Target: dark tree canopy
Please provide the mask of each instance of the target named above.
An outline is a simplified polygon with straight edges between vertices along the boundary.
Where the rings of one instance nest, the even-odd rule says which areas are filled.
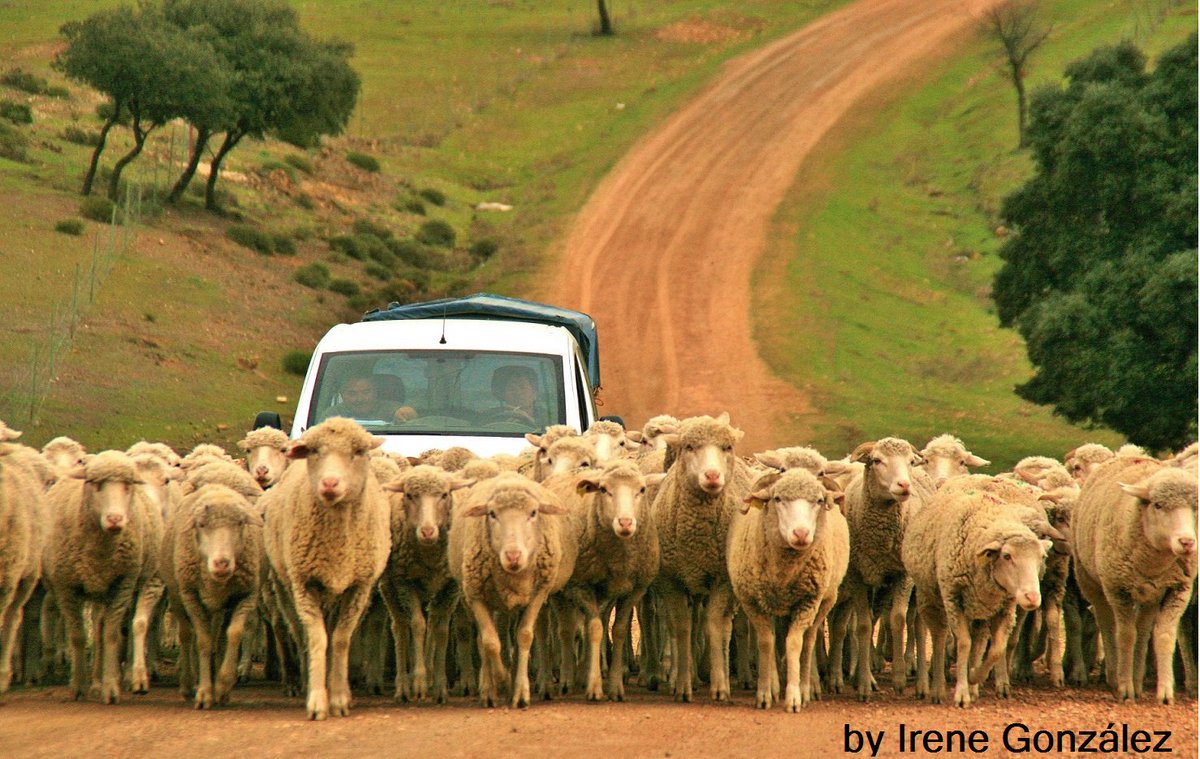
[[[1028,140],[1037,169],[1033,179],[1005,200],[1001,215],[1016,232],[1001,249],[1002,266],[992,288],[1002,325],[1016,327],[1025,339],[1036,376],[1016,390],[1025,399],[1049,405],[1071,421],[1110,426],[1139,444],[1155,449],[1178,447],[1196,437],[1197,402],[1197,44],[1196,36],[1164,54],[1153,72],[1147,72],[1145,56],[1131,43],[1101,48],[1066,68],[1066,87],[1044,87],[1032,96]]]

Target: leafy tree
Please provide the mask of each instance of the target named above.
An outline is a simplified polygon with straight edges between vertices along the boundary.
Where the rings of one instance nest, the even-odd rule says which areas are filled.
[[[1195,36],[1163,55],[1153,73],[1147,73],[1145,56],[1131,43],[1101,48],[1066,68],[1066,85],[1039,89],[1031,99],[1028,138],[1037,173],[1003,203],[1002,216],[1016,231],[1000,251],[1004,264],[995,277],[993,293],[1002,325],[1016,327],[1025,339],[1036,376],[1016,389],[1020,397],[1050,405],[1071,421],[1107,425],[1150,449],[1177,447],[1196,437],[1197,405],[1197,40]]]
[[[111,113],[103,126],[81,192],[89,195],[110,129],[119,122],[130,126],[135,146],[115,163],[109,185],[109,196],[115,200],[122,170],[140,154],[151,131],[174,118],[194,119],[199,115],[228,110],[229,74],[209,42],[166,22],[161,13],[147,5],[135,11],[127,6],[97,13],[82,22],[70,22],[60,29],[68,44],[54,64],[71,78],[91,85],[112,99]]]
[[[347,63],[354,50],[348,43],[317,41],[301,30],[296,12],[282,0],[164,0],[164,14],[173,23],[206,36],[233,74],[228,93],[231,104],[230,110],[196,121],[198,136],[189,166],[171,194],[174,199],[182,194],[208,141],[222,132],[224,136],[212,159],[206,194],[206,208],[216,210],[215,190],[223,160],[246,137],[262,139],[270,135],[305,148],[316,143],[321,135],[337,135],[344,129],[356,103],[360,85],[359,77]]]

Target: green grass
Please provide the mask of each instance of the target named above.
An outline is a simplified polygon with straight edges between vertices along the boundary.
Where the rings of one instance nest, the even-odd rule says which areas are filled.
[[[817,447],[832,452],[848,450],[861,441],[895,433],[919,444],[945,430],[961,436],[973,451],[1004,468],[1027,454],[1059,455],[1083,441],[1121,442],[1112,432],[1082,430],[1016,397],[1011,388],[1032,375],[1018,334],[999,328],[987,290],[997,266],[999,201],[1032,172],[1026,155],[1016,152],[1016,95],[998,67],[994,44],[980,35],[937,71],[892,90],[883,109],[854,115],[825,141],[836,157],[807,168],[805,179],[783,204],[775,218],[773,247],[756,277],[758,293],[783,269],[786,279],[758,304],[756,330],[769,364],[785,378],[810,390],[818,412],[799,423]],[[1152,55],[1183,40],[1195,24],[1195,11],[1179,5],[1152,25],[1125,5],[1066,1],[1047,3],[1057,30],[1033,59],[1031,85],[1056,81],[1066,63],[1101,45],[1131,36]],[[794,329],[777,330],[780,319],[789,319]]]

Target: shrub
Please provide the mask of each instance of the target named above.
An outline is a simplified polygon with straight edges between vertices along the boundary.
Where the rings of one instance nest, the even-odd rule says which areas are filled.
[[[89,130],[72,125],[68,125],[64,130],[62,134],[62,138],[71,143],[84,146],[93,147],[99,143],[99,133],[95,131]]]
[[[284,157],[285,162],[295,168],[308,175],[312,175],[315,171],[312,162],[306,157],[300,154],[289,154]]]
[[[435,219],[431,219],[423,223],[416,234],[417,240],[428,245],[445,247],[450,248],[454,246],[456,235],[455,231],[451,225],[444,221]]]
[[[266,159],[261,166],[260,173],[264,175],[268,175],[276,170],[283,171],[288,178],[289,182],[294,184],[298,181],[295,168],[285,162],[272,159]]]
[[[417,193],[423,198],[434,205],[441,207],[445,205],[446,197],[444,193],[432,187],[426,187]]]
[[[393,232],[385,226],[368,219],[356,219],[353,225],[353,229],[356,234],[372,236],[384,241],[390,240],[394,237]]]
[[[307,369],[311,359],[311,352],[300,350],[292,350],[284,355],[282,361],[282,366],[285,372],[302,377],[307,373]]]
[[[347,299],[346,304],[347,308],[356,311],[363,312],[367,311],[373,302],[373,297],[364,293],[351,296]]]
[[[91,195],[86,197],[81,201],[80,208],[80,215],[87,219],[103,223],[111,223],[113,219],[114,205],[107,197],[96,195]]]
[[[491,238],[484,238],[474,242],[470,248],[471,255],[481,260],[487,260],[495,254],[499,250],[499,245],[497,241]]]
[[[292,238],[285,234],[281,233],[271,233],[271,239],[273,251],[277,254],[288,256],[295,255],[296,251],[295,243]]]
[[[430,252],[427,247],[412,239],[393,240],[388,247],[397,259],[410,266],[423,269],[430,268],[431,258]]]
[[[16,124],[31,124],[33,120],[31,107],[28,104],[5,100],[0,102],[0,117]]]
[[[391,279],[392,273],[391,269],[385,266],[375,263],[369,263],[364,268],[365,273],[370,276],[381,281],[387,281]]]
[[[330,272],[327,266],[319,262],[313,262],[297,269],[292,276],[293,280],[304,286],[314,289],[325,289],[329,283],[330,279]]]
[[[271,255],[274,251],[274,245],[271,235],[267,232],[251,225],[243,224],[230,225],[225,234],[236,243],[264,255]]]
[[[402,202],[398,202],[395,207],[399,210],[405,212],[423,216],[427,213],[425,206],[420,200],[413,198]]]
[[[46,88],[45,95],[59,99],[68,100],[70,99],[70,93],[69,89],[63,86],[53,85]]]
[[[367,252],[359,247],[356,237],[347,235],[339,235],[328,239],[328,243],[331,249],[335,251],[357,260],[364,260]]]
[[[346,156],[347,161],[356,166],[368,172],[376,173],[380,171],[380,162],[374,157],[367,154],[354,151],[349,151]]]
[[[294,198],[295,203],[304,210],[313,210],[315,207],[315,203],[309,195],[305,193],[299,193]]]
[[[0,84],[34,95],[50,95],[58,97],[65,97],[69,94],[64,87],[51,87],[46,79],[25,71],[19,68],[14,68],[0,75]]]
[[[79,236],[83,234],[85,225],[81,219],[65,219],[56,223],[55,227],[55,231],[72,236]]]
[[[330,280],[327,287],[331,291],[349,297],[357,295],[361,292],[360,286],[355,282],[349,279],[343,278],[335,278]]]
[[[29,160],[26,150],[28,139],[21,131],[0,121],[0,157],[19,162],[25,162]]]

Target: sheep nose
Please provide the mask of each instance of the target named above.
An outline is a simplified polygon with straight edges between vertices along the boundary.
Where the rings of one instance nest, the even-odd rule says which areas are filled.
[[[722,478],[721,472],[714,469],[704,470],[703,476],[706,483],[711,483],[715,484],[720,482]]]
[[[124,518],[122,514],[106,514],[105,519],[106,529],[117,529],[123,526]]]
[[[1185,553],[1189,553],[1193,551],[1196,544],[1196,540],[1191,538],[1179,538],[1178,543]]]
[[[808,528],[795,528],[792,532],[796,542],[803,544],[806,544],[808,540],[810,532]]]
[[[230,571],[230,560],[226,558],[213,559],[213,571],[220,573],[224,573]]]
[[[632,528],[634,520],[631,518],[619,518],[617,521],[620,528],[624,530],[628,530]]]
[[[255,476],[260,479],[265,478],[269,473],[268,467],[264,465],[256,466],[255,472]]]
[[[336,477],[326,477],[320,480],[320,486],[323,491],[333,491],[337,489],[340,484],[340,478]]]
[[[421,539],[426,540],[433,540],[437,535],[437,528],[430,526],[422,526],[419,531]]]
[[[1035,607],[1040,605],[1040,593],[1034,592],[1026,592],[1024,595],[1025,600],[1030,608]]]
[[[910,492],[911,487],[911,483],[906,480],[898,480],[896,483],[897,488],[903,492],[906,493]]]
[[[521,552],[517,550],[506,550],[504,554],[505,561],[510,565],[514,566],[520,563],[521,557]]]

